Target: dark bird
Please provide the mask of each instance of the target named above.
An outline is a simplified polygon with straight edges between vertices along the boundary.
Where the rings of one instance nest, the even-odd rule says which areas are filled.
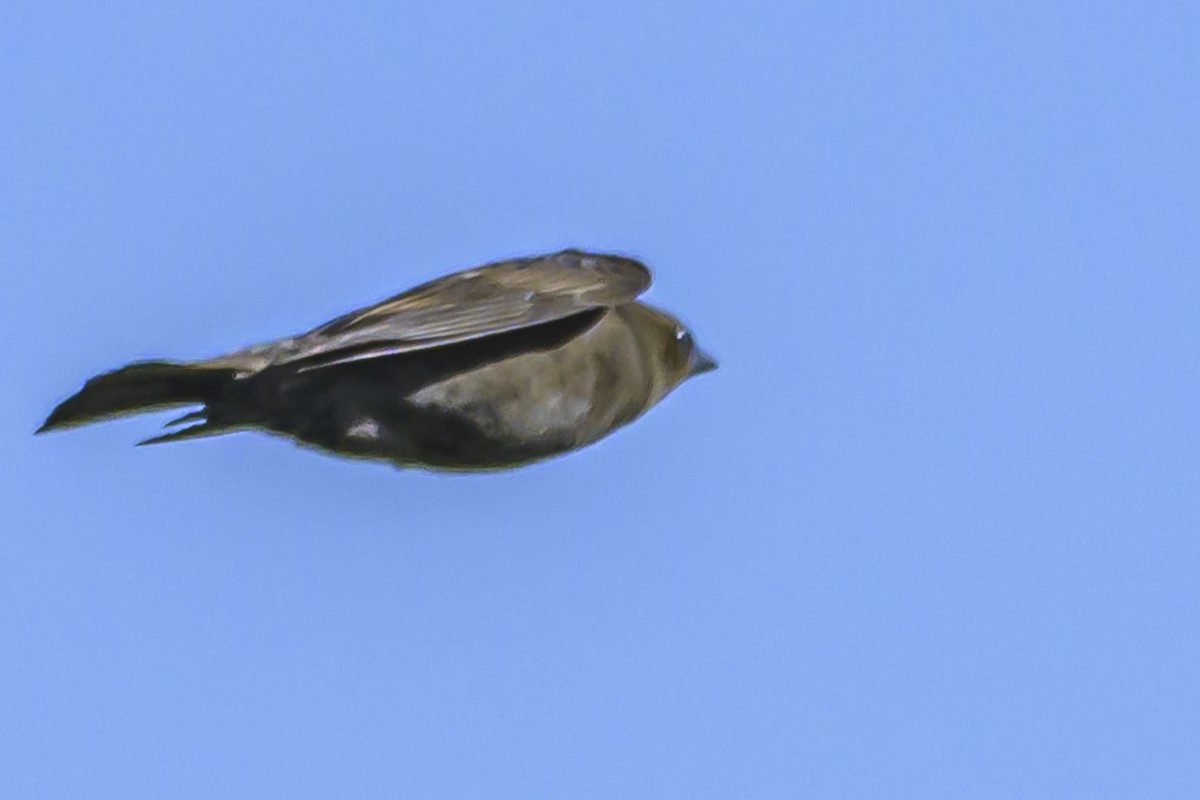
[[[141,442],[151,444],[225,433],[241,429],[261,429],[343,455],[381,459],[400,465],[450,470],[483,470],[513,467],[574,450],[599,439],[641,415],[684,380],[717,367],[697,346],[686,327],[666,312],[635,300],[651,283],[650,271],[639,261],[619,256],[566,250],[555,254],[502,261],[455,273],[331,321],[304,334],[260,344],[214,358],[190,362],[143,361],[95,377],[53,411],[39,432],[175,405],[204,404],[202,409],[168,423],[167,427],[196,423]]]

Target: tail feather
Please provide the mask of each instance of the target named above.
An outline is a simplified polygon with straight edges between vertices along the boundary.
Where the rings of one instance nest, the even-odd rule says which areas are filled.
[[[234,427],[208,422],[190,426],[143,440],[137,443],[137,446],[152,445],[217,435],[231,431]]]
[[[172,362],[148,361],[135,363],[90,379],[80,391],[57,406],[37,432],[84,424],[115,416],[152,410],[175,405],[216,402],[220,399],[226,386],[237,375],[236,370]]]
[[[210,410],[206,409],[189,413],[167,422],[163,426],[169,432],[137,442],[137,446],[151,445],[218,435],[229,432],[237,428],[236,424],[218,419],[213,419],[209,417]],[[181,427],[177,427],[187,423],[200,423]],[[172,428],[177,430],[168,430]]]
[[[208,414],[207,410],[201,410],[188,413],[164,423],[164,428],[170,428],[192,422],[207,421]]]

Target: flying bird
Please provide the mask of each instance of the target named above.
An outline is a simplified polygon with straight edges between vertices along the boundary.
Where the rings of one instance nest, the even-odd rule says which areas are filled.
[[[640,416],[687,378],[716,368],[716,362],[697,347],[689,330],[669,313],[636,300],[652,282],[647,266],[631,258],[571,249],[552,254],[501,261],[454,273],[333,320],[306,333],[258,344],[218,357],[195,361],[141,361],[97,376],[55,408],[38,432],[79,425],[114,416],[180,405],[204,406],[166,424],[170,431],[140,443],[155,444],[250,429],[264,430],[340,455],[384,460],[400,466],[444,470],[494,470],[519,466],[584,447]]]

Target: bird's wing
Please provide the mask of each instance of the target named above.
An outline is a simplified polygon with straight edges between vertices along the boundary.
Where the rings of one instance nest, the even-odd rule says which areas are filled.
[[[276,364],[303,361],[309,368],[432,348],[555,321],[595,308],[618,305],[631,301],[648,288],[652,279],[649,271],[642,263],[625,257],[566,250],[555,254],[496,262],[440,278],[366,308],[348,314],[320,326],[297,340],[298,348]]]

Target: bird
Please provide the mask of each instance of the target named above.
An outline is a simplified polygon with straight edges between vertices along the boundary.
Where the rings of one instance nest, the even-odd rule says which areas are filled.
[[[389,462],[398,467],[454,472],[493,471],[515,468],[580,449],[599,440],[644,414],[686,379],[716,369],[717,362],[698,347],[690,330],[672,314],[637,299],[651,286],[651,271],[636,258],[567,248],[555,253],[502,260],[455,272],[337,318],[301,334],[257,344],[216,357],[192,361],[146,360],[95,376],[53,410],[37,433],[173,406],[203,406],[165,424],[168,431],[138,443],[145,446],[247,430],[265,431],[335,455]]]

